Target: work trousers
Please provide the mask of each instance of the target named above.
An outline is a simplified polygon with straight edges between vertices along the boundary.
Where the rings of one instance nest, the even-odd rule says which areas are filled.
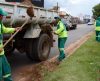
[[[63,38],[58,38],[58,46],[60,54],[59,55],[58,60],[61,61],[65,58],[65,54],[64,49],[65,43],[67,39],[67,37]]]
[[[100,31],[96,31],[96,41],[100,42]]]
[[[6,55],[1,55],[0,58],[0,81],[3,81],[1,80],[6,81],[12,81],[11,75],[11,71],[10,66],[5,56]]]

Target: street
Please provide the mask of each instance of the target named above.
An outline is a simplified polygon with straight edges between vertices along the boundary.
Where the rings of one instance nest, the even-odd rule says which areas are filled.
[[[19,69],[25,66],[30,66],[28,65],[36,64],[36,62],[32,62],[27,58],[25,54],[22,54],[15,51],[12,56],[8,58],[11,65],[13,75],[13,79],[16,73],[16,71],[17,73]],[[71,44],[78,40],[82,37],[88,33],[92,31],[94,31],[94,29],[93,25],[87,25],[81,24],[83,25],[78,25],[77,29],[76,30],[72,30],[68,31],[68,37],[69,35],[67,42],[66,43],[66,47],[67,47]],[[59,52],[57,46],[57,40],[54,44],[54,46],[51,50],[50,54],[50,58],[51,58],[57,55],[58,53],[59,55]],[[57,36],[54,36],[55,39],[57,39]]]

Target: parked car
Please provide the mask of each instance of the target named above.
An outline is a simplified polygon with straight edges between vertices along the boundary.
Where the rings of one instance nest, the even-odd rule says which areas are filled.
[[[93,25],[95,23],[92,22],[90,22],[86,24],[90,25]]]

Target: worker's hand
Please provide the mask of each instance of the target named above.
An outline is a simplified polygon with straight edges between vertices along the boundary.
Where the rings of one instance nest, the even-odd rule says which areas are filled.
[[[0,48],[0,54],[3,50],[3,48]]]
[[[57,34],[55,32],[52,33]]]
[[[52,32],[56,35],[57,35],[54,31]]]
[[[21,32],[22,28],[18,27],[14,29],[16,30],[14,31],[16,31],[20,30]]]

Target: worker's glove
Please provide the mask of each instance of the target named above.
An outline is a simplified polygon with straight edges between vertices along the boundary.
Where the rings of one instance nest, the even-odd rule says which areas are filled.
[[[3,50],[3,48],[0,48],[0,54]]]
[[[59,35],[53,31],[51,32],[54,33],[55,35]]]
[[[21,31],[23,29],[19,27],[18,27],[14,29],[16,30],[14,31],[19,31],[17,30]]]

